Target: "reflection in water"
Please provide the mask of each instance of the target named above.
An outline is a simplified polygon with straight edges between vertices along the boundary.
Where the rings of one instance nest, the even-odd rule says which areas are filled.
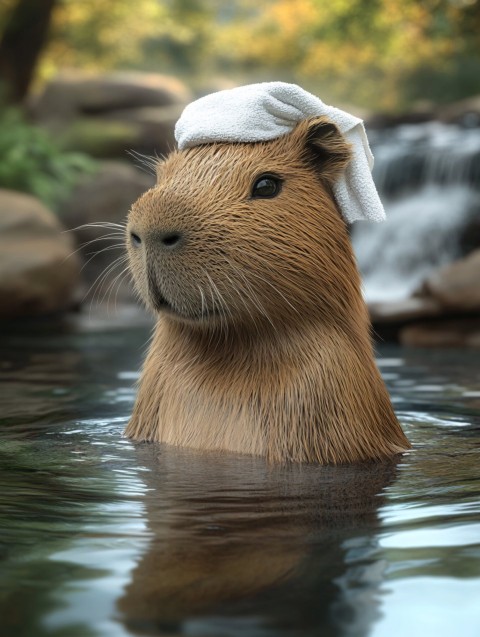
[[[134,635],[258,636],[320,635],[394,637],[398,635],[422,635],[475,637],[480,623],[480,480],[479,476],[480,372],[476,355],[461,351],[415,351],[383,347],[380,363],[397,411],[415,447],[396,463],[352,467],[268,466],[260,459],[230,455],[208,454],[144,444],[134,445],[120,436],[134,400],[133,384],[148,334],[144,328],[88,332],[56,328],[25,334],[20,326],[2,340],[0,415],[0,633],[9,637],[126,637]]]
[[[376,509],[383,503],[379,493],[394,477],[395,463],[336,468],[308,466],[268,467],[262,459],[193,452],[146,444],[137,446],[138,463],[151,469],[144,475],[148,524],[153,537],[149,549],[133,572],[133,579],[119,605],[129,628],[150,634],[179,630],[185,616],[193,615],[196,628],[209,635],[211,618],[218,610],[232,618],[244,617],[253,604],[259,617],[249,626],[262,634],[294,633],[312,634],[321,629],[323,634],[333,634],[340,621],[366,629],[376,606],[365,606],[358,617],[355,596],[350,599],[347,580],[340,586],[335,581],[345,575],[345,552],[351,550],[359,557],[371,551],[371,533],[377,526]],[[365,587],[376,584],[377,574],[364,572]],[[201,616],[208,612],[209,619],[202,623]],[[333,603],[338,611],[330,614],[329,609]]]

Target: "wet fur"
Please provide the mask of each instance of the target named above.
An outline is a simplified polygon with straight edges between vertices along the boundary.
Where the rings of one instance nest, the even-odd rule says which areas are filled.
[[[159,167],[158,184],[133,205],[128,229],[142,237],[142,246],[134,246],[127,236],[132,275],[143,299],[155,309],[160,295],[169,301],[172,310],[161,313],[143,370],[137,400],[125,434],[137,440],[151,440],[208,450],[224,450],[265,456],[272,461],[301,461],[338,464],[383,458],[403,451],[410,446],[396,418],[373,357],[367,311],[360,292],[360,280],[345,223],[338,211],[330,187],[349,161],[350,148],[333,124],[324,118],[301,122],[291,134],[270,142],[251,144],[213,144],[172,153]],[[277,175],[284,181],[281,193],[273,199],[251,199],[252,183],[265,172]],[[160,231],[180,231],[186,236],[178,251],[160,250],[158,238]]]

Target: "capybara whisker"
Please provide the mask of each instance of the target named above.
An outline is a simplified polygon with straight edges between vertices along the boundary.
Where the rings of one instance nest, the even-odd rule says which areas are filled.
[[[117,274],[110,284],[108,293],[107,302],[109,305],[112,292],[116,293],[114,294],[114,307],[116,311],[117,305],[117,299],[118,291],[124,277],[129,269],[128,265],[118,274]]]
[[[72,257],[80,251],[84,249],[89,245],[98,241],[115,238],[121,240],[121,244],[124,249],[125,247],[125,238],[124,233],[120,233],[116,234],[113,234],[100,237],[86,242],[81,244],[77,249],[73,251],[66,257],[65,257],[64,261]]]
[[[95,280],[84,295],[83,300],[88,297],[90,293],[93,289],[92,303],[94,302],[96,295],[100,292],[103,285],[106,280],[109,276],[115,269],[117,267],[128,261],[128,255],[124,254],[125,255],[121,255],[110,264]]]
[[[108,251],[116,249],[120,249],[124,251],[125,250],[125,246],[123,243],[118,245],[108,246],[100,250],[96,251],[92,253],[88,253],[84,256],[88,257],[83,264],[80,270],[81,271],[96,257],[105,252]]]
[[[137,162],[142,170],[142,166],[146,168],[145,172],[155,176],[158,163],[160,158],[157,156],[151,156],[145,155],[137,151],[131,150],[126,152]]]
[[[200,291],[201,303],[201,317],[202,321],[204,320],[205,316],[205,299],[203,291],[200,286],[201,285],[198,285],[199,293]]]
[[[72,232],[81,230],[86,229],[95,229],[99,228],[117,230],[121,230],[125,231],[127,224],[125,223],[117,223],[102,221],[97,222],[92,222],[84,224],[64,231],[67,232]]]

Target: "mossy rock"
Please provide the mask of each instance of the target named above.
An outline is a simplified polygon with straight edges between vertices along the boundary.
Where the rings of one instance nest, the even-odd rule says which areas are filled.
[[[138,139],[141,134],[141,127],[134,122],[110,121],[100,118],[85,117],[75,120],[65,129],[60,138],[63,147],[67,150],[80,151],[97,158],[120,157],[125,157],[127,150],[135,147]]]

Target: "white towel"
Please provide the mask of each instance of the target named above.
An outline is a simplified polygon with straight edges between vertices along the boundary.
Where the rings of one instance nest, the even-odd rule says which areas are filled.
[[[345,220],[350,223],[357,220],[384,221],[385,213],[372,178],[373,156],[370,149],[362,120],[334,107],[326,105],[317,97],[296,85],[279,82],[270,82],[243,86],[210,94],[191,103],[184,110],[175,127],[175,135],[179,148],[183,149],[202,144],[219,142],[254,142],[271,140],[291,132],[299,122],[305,119],[325,115],[329,118],[352,145],[353,158],[334,186],[334,195]]]

